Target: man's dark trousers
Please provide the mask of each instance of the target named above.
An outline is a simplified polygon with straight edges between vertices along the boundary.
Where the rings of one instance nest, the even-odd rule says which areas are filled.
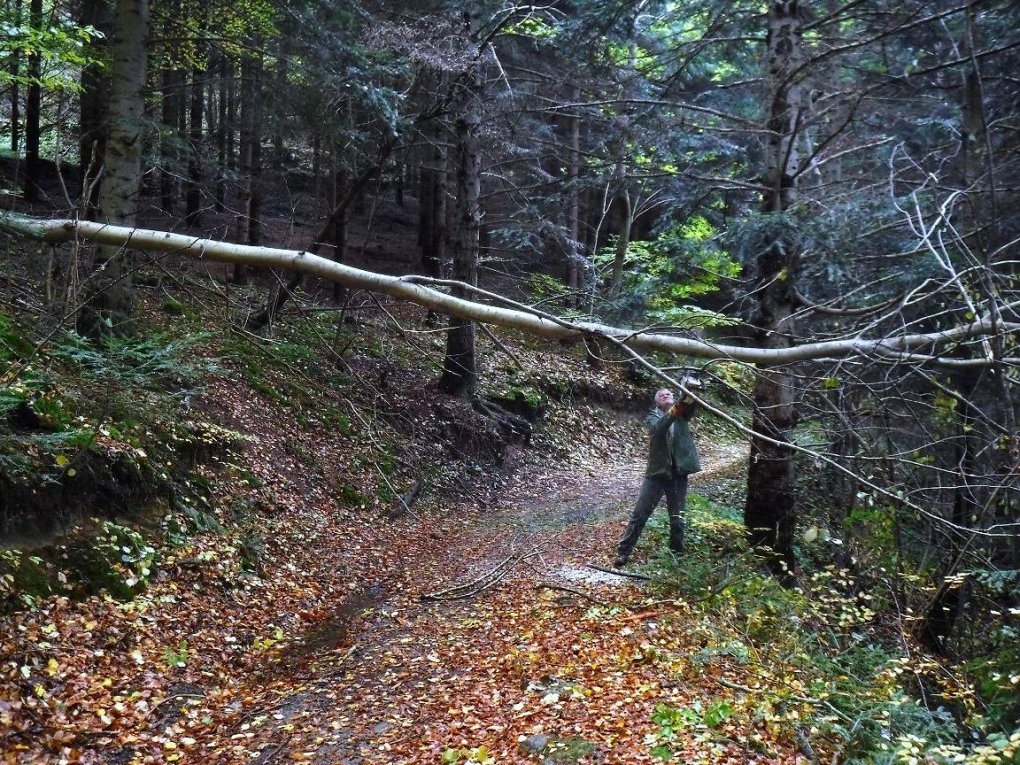
[[[644,479],[638,499],[623,537],[619,542],[617,559],[628,560],[648,519],[665,494],[669,521],[669,548],[675,552],[681,552],[684,544],[684,521],[680,510],[684,508],[688,484],[688,475],[673,473],[670,478],[648,477]]]

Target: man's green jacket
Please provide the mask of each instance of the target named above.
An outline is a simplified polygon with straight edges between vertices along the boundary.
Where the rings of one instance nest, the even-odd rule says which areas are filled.
[[[699,459],[692,434],[689,425],[689,421],[696,411],[697,405],[692,403],[678,405],[679,415],[673,417],[656,409],[649,417],[651,429],[648,460],[645,476],[649,478],[670,478],[676,474],[689,474],[701,471]]]

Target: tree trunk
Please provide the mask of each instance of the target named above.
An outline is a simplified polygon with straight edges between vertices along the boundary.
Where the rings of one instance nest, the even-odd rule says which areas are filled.
[[[235,126],[237,122],[237,106],[238,96],[237,71],[233,61],[228,58],[227,63],[226,85],[227,93],[227,117],[225,125],[225,134],[226,176],[231,180],[237,169],[237,159]],[[231,192],[231,187],[228,183],[224,196],[229,196]]]
[[[182,73],[171,62],[162,74],[162,115],[160,171],[160,184],[161,204],[165,213],[171,216],[174,214],[178,194],[179,142],[178,128],[180,121],[183,81]]]
[[[580,119],[576,116],[570,116],[568,123],[568,128],[567,191],[568,196],[567,211],[567,227],[569,239],[567,255],[567,284],[573,295],[580,288],[579,267],[580,258],[585,253],[580,241],[580,194],[579,183],[581,159],[580,154]],[[570,97],[575,101],[579,99],[579,91],[575,86],[572,90]]]
[[[455,122],[456,160],[456,185],[454,203],[454,229],[451,237],[452,275],[455,280],[471,285],[477,285],[480,215],[480,191],[481,157],[478,135],[480,122],[479,106],[480,76],[477,61],[470,65],[474,68],[460,87],[460,105]],[[475,324],[469,320],[456,318],[450,320],[443,372],[439,382],[440,390],[451,395],[473,397],[477,387]],[[452,291],[455,297],[468,297],[463,289],[458,287]]]
[[[341,214],[335,217],[331,238],[333,260],[338,263],[344,262],[347,236],[347,215],[346,210]],[[334,201],[343,197],[348,181],[341,159],[334,156],[333,192],[332,197]],[[340,305],[346,300],[347,291],[340,283],[333,283],[333,303]]]
[[[225,54],[220,56],[219,65],[219,75],[217,101],[216,147],[217,151],[216,176],[214,191],[214,211],[219,212],[224,212],[225,204],[227,161],[226,155],[227,151],[228,90],[232,87],[231,66],[229,58]]]
[[[82,184],[82,202],[84,215],[88,219],[95,218],[102,178],[102,166],[105,154],[107,129],[106,124],[106,113],[109,100],[109,79],[107,70],[98,63],[83,69],[81,76],[79,132],[79,167]],[[103,38],[94,38],[89,44],[91,56],[103,59],[102,52],[111,31],[110,8],[105,0],[87,0],[82,4],[80,20],[82,26],[91,25],[104,34]]]
[[[421,255],[421,270],[424,275],[435,278],[441,277],[441,265],[445,254],[444,249],[445,238],[444,233],[446,197],[445,190],[445,154],[442,147],[442,132],[440,124],[437,120],[429,138],[431,146],[426,163],[421,169],[419,175],[419,213],[418,242]]]
[[[524,310],[456,298],[430,286],[432,280],[415,276],[388,276],[354,268],[312,254],[327,231],[321,231],[309,251],[247,246],[186,235],[69,219],[47,220],[0,211],[0,231],[52,243],[86,240],[119,248],[175,253],[180,256],[226,263],[242,262],[253,267],[292,270],[340,283],[352,288],[379,292],[446,314],[480,322],[513,328],[533,335],[564,342],[579,342],[591,334],[615,340],[631,348],[708,359],[723,359],[764,366],[816,359],[847,358],[867,358],[882,354],[904,354],[970,345],[981,338],[997,335],[1010,338],[1020,337],[1020,323],[983,319],[933,332],[813,342],[785,349],[770,350],[754,346],[738,346],[674,335],[660,335],[636,329],[579,321],[560,323]],[[953,359],[954,363],[988,367],[989,363],[983,356],[969,359]],[[743,431],[744,427],[735,419],[731,423]],[[349,194],[337,206],[349,204]],[[877,487],[861,478],[866,486]],[[464,294],[474,292],[465,287]]]
[[[768,548],[770,568],[786,585],[794,581],[795,565],[793,547],[796,517],[795,498],[794,452],[786,446],[796,421],[793,397],[794,384],[789,371],[780,367],[762,368],[754,392],[753,430],[769,438],[752,438],[744,519],[753,545]],[[795,202],[794,170],[799,162],[797,134],[800,123],[801,85],[794,78],[804,56],[797,0],[769,3],[766,74],[769,91],[764,186],[762,212],[767,215],[782,214]],[[796,303],[793,281],[798,262],[798,242],[777,239],[768,244],[758,259],[755,295],[758,301],[756,323],[764,348],[776,351],[792,347],[795,330],[794,315]]]
[[[160,158],[160,193],[162,210],[169,216],[174,216],[178,196],[180,171],[179,160],[181,137],[179,130],[184,99],[183,93],[184,79],[180,63],[169,49],[161,76],[161,108],[162,114]],[[164,23],[162,29],[163,33],[169,35],[173,33],[174,26],[181,13],[181,0],[172,0],[169,8],[168,18]]]
[[[312,158],[313,193],[317,198],[321,192],[322,138],[320,130],[316,129],[311,136]]]
[[[240,75],[240,90],[239,105],[240,109],[237,162],[238,185],[242,198],[235,226],[235,240],[247,243],[251,232],[251,227],[248,218],[251,206],[252,176],[255,124],[255,64],[252,56],[247,56],[241,60]],[[245,284],[248,280],[248,273],[244,266],[239,264],[234,269],[234,281],[238,284]]]
[[[625,187],[620,194],[621,219],[620,228],[614,259],[609,291],[609,300],[615,300],[619,295],[622,288],[625,261],[630,242],[634,216],[632,199],[629,191]]]
[[[42,76],[41,53],[34,49],[27,57],[27,75],[30,79],[27,92],[26,109],[25,141],[26,153],[24,196],[27,201],[37,201],[40,196],[41,168],[40,157],[41,106],[42,88],[40,80]],[[41,30],[43,23],[42,15],[43,7],[42,0],[29,0],[30,25],[33,30]]]
[[[186,215],[186,225],[195,226],[200,224],[203,135],[204,82],[200,70],[197,65],[192,68],[192,78],[190,86],[190,108],[188,175],[185,199]]]
[[[8,61],[8,73],[11,81],[10,98],[11,131],[10,150],[16,157],[20,150],[21,137],[20,92],[18,81],[20,74],[21,57],[19,51],[15,48],[10,54]],[[12,19],[15,26],[20,27],[22,20],[23,0],[15,0],[12,9]]]
[[[149,9],[147,0],[117,0],[113,28],[111,74],[111,94],[109,106],[109,132],[106,149],[104,181],[99,199],[99,220],[113,224],[132,225],[136,218],[141,177],[143,94],[146,76]],[[101,244],[97,251],[90,298],[78,318],[79,330],[92,336],[129,333],[133,303],[132,284],[132,258],[126,249]]]
[[[247,215],[247,244],[256,246],[262,243],[262,208],[263,198],[262,175],[262,154],[261,141],[262,137],[263,91],[263,58],[259,54],[253,61],[252,71],[253,81],[251,92],[252,102],[250,106],[251,116],[250,158]]]
[[[284,170],[286,166],[287,160],[283,131],[284,126],[283,109],[284,105],[283,96],[287,91],[289,78],[289,58],[285,55],[277,57],[277,66],[268,79],[271,84],[271,94],[275,94],[275,103],[271,110],[277,115],[272,125],[272,154],[270,165],[274,172]]]

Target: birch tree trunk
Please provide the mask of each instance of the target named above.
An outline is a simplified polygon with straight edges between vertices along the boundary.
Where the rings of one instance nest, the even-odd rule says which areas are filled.
[[[560,320],[520,306],[511,309],[500,304],[502,297],[463,285],[463,292],[486,297],[496,304],[454,297],[435,288],[450,286],[450,282],[415,275],[389,276],[358,269],[317,256],[313,252],[243,245],[163,231],[148,230],[73,219],[41,219],[0,210],[0,231],[51,243],[91,241],[119,248],[170,253],[183,257],[226,263],[244,263],[253,267],[291,270],[340,283],[352,288],[379,292],[439,312],[475,321],[513,328],[537,336],[565,342],[578,342],[593,334],[613,340],[629,348],[709,359],[730,359],[764,367],[817,359],[845,358],[899,360],[916,363],[929,362],[953,369],[990,366],[994,363],[983,356],[967,358],[943,351],[959,344],[987,337],[1020,338],[1020,323],[978,317],[972,322],[933,332],[849,338],[812,342],[780,349],[730,345],[683,336],[654,334],[640,329],[604,325],[590,322]],[[1001,361],[1020,366],[1020,358],[1010,357]],[[326,228],[316,238],[317,243],[329,235]],[[808,451],[794,445],[795,450]]]
[[[793,402],[794,385],[789,371],[781,367],[761,368],[754,392],[753,431],[769,438],[752,437],[744,519],[753,545],[771,548],[770,566],[782,582],[791,583],[795,570],[793,548],[795,521],[794,451],[787,447],[796,418]],[[795,78],[804,56],[798,0],[769,3],[765,74],[768,91],[768,106],[764,185],[762,212],[767,215],[786,212],[796,200],[794,173],[799,161],[797,136],[801,121],[802,86]],[[795,331],[794,313],[796,306],[793,282],[799,255],[797,242],[777,238],[758,256],[755,292],[758,301],[756,323],[764,350],[780,350],[792,347]]]
[[[137,216],[143,137],[144,86],[146,78],[149,13],[148,0],[117,0],[113,25],[109,127],[104,164],[104,179],[99,197],[99,221],[122,225],[133,225]],[[130,321],[133,304],[132,277],[132,257],[127,249],[101,245],[97,249],[89,299],[78,318],[79,331],[93,336],[130,332]]]

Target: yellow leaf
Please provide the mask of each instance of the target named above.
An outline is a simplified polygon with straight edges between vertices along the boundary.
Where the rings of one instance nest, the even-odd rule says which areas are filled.
[[[69,468],[66,472],[67,477],[73,477],[75,476],[77,471],[73,468]]]
[[[59,668],[59,664],[54,658],[50,658],[47,664],[47,673],[51,676],[55,676]]]
[[[45,691],[44,687],[40,684],[35,684],[33,688],[34,692],[37,697],[42,698],[45,696]]]
[[[813,526],[806,530],[803,535],[803,542],[808,543],[815,541],[819,534],[819,530],[817,526]]]
[[[55,457],[55,462],[57,466],[62,467],[66,466],[69,462],[68,458],[62,454]]]

